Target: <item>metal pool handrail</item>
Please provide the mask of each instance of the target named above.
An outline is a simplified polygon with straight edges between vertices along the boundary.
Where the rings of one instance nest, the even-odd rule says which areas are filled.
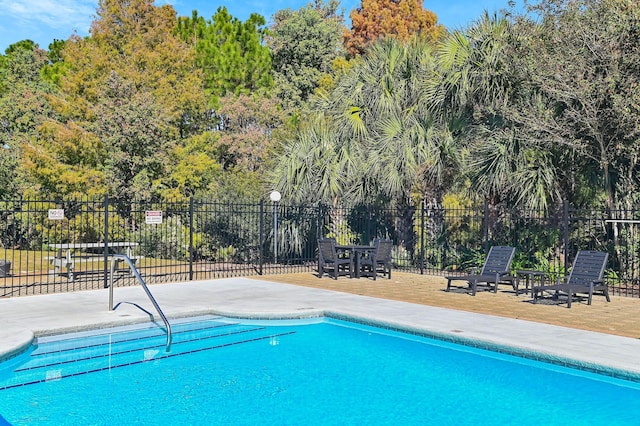
[[[110,278],[109,291],[109,309],[110,311],[114,310],[113,303],[113,287],[114,289],[113,280],[116,263],[119,259],[125,261],[129,266],[133,275],[137,278],[159,315],[165,324],[167,336],[166,352],[169,352],[171,347],[172,337],[171,327],[169,322],[155,299],[151,293],[146,283],[140,274],[132,260],[128,256],[121,254],[111,254]]]

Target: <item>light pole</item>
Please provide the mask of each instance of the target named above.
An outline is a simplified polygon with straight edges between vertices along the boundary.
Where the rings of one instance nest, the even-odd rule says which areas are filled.
[[[278,203],[281,199],[281,193],[277,191],[272,191],[270,194],[270,198],[274,205],[274,263],[278,264],[277,263],[277,243],[278,239],[277,228],[277,211]]]

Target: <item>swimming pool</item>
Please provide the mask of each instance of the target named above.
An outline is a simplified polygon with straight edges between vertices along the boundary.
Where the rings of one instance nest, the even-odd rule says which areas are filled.
[[[640,414],[640,384],[624,380],[423,337],[327,318],[290,321],[243,321],[212,316],[172,321],[174,340],[171,352],[165,353],[165,336],[160,328],[150,324],[41,338],[31,350],[0,364],[0,414],[13,425],[143,424],[148,425],[195,424],[239,425],[362,424],[372,425],[403,424],[566,424],[621,425],[636,424]]]

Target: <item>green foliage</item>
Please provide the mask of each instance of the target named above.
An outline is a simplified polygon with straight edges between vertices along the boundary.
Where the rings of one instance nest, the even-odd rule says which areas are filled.
[[[234,257],[236,251],[232,245],[227,247],[220,247],[214,250],[213,257],[212,261],[219,262],[228,262],[233,261]]]
[[[43,246],[44,240],[43,235],[44,231],[48,232],[48,226],[42,226],[45,224],[50,225],[47,221],[46,214],[42,213],[42,209],[53,208],[52,203],[38,203],[34,202],[30,203],[29,208],[22,207],[21,203],[13,201],[3,201],[0,205],[0,218],[3,223],[3,229],[9,231],[1,233],[0,238],[1,247],[6,249],[9,248],[25,250],[40,250]]]
[[[123,79],[114,73],[108,79],[100,97],[102,101],[95,109],[96,120],[91,127],[102,142],[108,155],[103,159],[106,180],[108,184],[108,192],[127,199],[132,199],[137,196],[149,197],[153,192],[157,181],[164,177],[167,171],[166,160],[174,142],[169,125],[170,119],[167,113],[150,93],[135,87],[132,83]]]
[[[538,263],[541,258],[549,259],[554,258],[557,250],[557,245],[561,238],[561,231],[557,226],[553,226],[551,221],[540,219],[541,213],[538,218],[519,217],[518,212],[512,212],[511,216],[516,218],[515,222],[510,225],[513,230],[511,238],[518,243],[517,247],[518,259],[520,265],[519,269],[538,269]]]
[[[264,94],[272,86],[271,65],[271,55],[268,48],[262,45],[267,32],[264,19],[255,13],[244,23],[230,16],[225,7],[220,7],[210,21],[206,21],[195,12],[191,18],[179,18],[176,32],[196,50],[196,65],[203,70],[205,90],[209,98],[209,104],[215,108],[211,114],[216,129],[207,137],[211,144],[202,148],[207,155],[190,153],[188,159],[197,161],[197,169],[209,171],[202,176],[215,176],[215,180],[206,179],[207,184],[181,190],[182,182],[197,180],[188,176],[188,161],[182,160],[171,179],[179,185],[171,185],[162,192],[171,196],[180,192],[184,197],[188,192],[199,193],[237,200],[258,199],[262,196],[262,185],[260,181],[268,156],[275,146],[275,139],[286,118],[276,102]]]
[[[41,71],[43,79],[55,86],[59,86],[60,80],[65,73],[67,68],[63,59],[63,51],[67,42],[62,40],[54,39],[54,41],[49,44],[49,50],[48,55],[49,63],[44,66]]]
[[[103,241],[105,216],[102,200],[93,202],[86,199],[80,200],[72,200],[57,202],[22,199],[20,203],[1,203],[0,208],[0,216],[5,222],[5,229],[11,231],[2,234],[1,244],[5,247],[10,247],[22,249],[49,250],[49,244],[72,242],[90,242]],[[109,240],[117,239],[126,240],[130,238],[127,222],[117,213],[110,211],[109,218]],[[48,220],[48,209],[64,208],[65,216],[62,220]]]
[[[143,231],[142,230],[138,249],[140,255],[162,259],[179,260],[185,261],[189,260],[189,245],[190,239],[189,224],[182,224],[182,219],[178,216],[172,216],[163,219],[162,225],[150,224],[146,224],[142,225]],[[194,246],[202,246],[199,236],[196,236]]]
[[[485,250],[481,248],[473,249],[462,246],[449,253],[448,259],[450,263],[444,267],[445,270],[450,271],[458,271],[469,272],[478,271],[484,263],[486,256]]]
[[[48,97],[52,90],[51,86],[41,79],[40,70],[47,62],[46,53],[39,49],[33,48],[32,43],[12,45],[13,49],[6,49],[10,53],[3,59],[0,71],[0,195],[9,196],[19,193],[25,194],[28,188],[32,187],[32,182],[27,175],[29,164],[24,155],[25,150],[33,147],[38,138],[38,129],[53,113]]]
[[[176,195],[179,191],[183,196],[189,192],[211,196],[219,200],[248,201],[256,201],[264,198],[264,175],[269,166],[269,160],[273,161],[274,153],[278,148],[278,137],[288,131],[286,114],[272,98],[240,94],[223,96],[220,100],[216,116],[221,122],[217,130],[205,133],[189,142],[187,146],[174,151],[175,161],[179,160],[178,154],[185,155],[187,161],[183,160],[176,164],[176,168],[170,179],[166,180],[167,188],[162,194]],[[183,183],[190,182],[196,186],[184,187]],[[202,172],[194,175],[194,169]]]
[[[310,214],[310,209],[305,206],[300,206],[296,207],[288,207],[280,210],[278,217],[278,258],[290,257],[297,258],[303,254],[310,243],[315,241],[316,230],[315,215]],[[270,250],[273,246],[273,232],[270,233],[271,241],[268,246]]]
[[[222,166],[216,161],[215,142],[219,135],[210,132],[206,132],[199,135],[186,139],[183,144],[176,144],[169,153],[170,163],[170,174],[161,179],[159,192],[161,197],[166,200],[185,200],[191,196],[201,196],[213,194],[219,186],[219,181],[222,177]]]
[[[262,176],[257,173],[232,170],[220,174],[219,179],[216,180],[215,187],[207,194],[212,198],[221,202],[258,202],[265,199],[265,191]]]
[[[534,269],[537,270],[542,271],[546,273],[545,279],[553,283],[563,279],[567,276],[567,272],[564,267],[562,263],[551,261],[546,257],[540,256],[538,259],[538,263]]]
[[[258,247],[255,246],[255,242],[260,240],[260,223],[245,220],[245,212],[254,209],[254,205],[232,204],[214,204],[228,206],[228,209],[220,209],[218,214],[214,216],[209,215],[198,223],[198,230],[203,236],[203,241],[207,241],[207,247],[198,248],[198,255],[202,258],[216,260],[221,256],[227,256],[232,255],[234,260],[253,261],[257,260]],[[242,247],[246,250],[237,250],[233,247]]]
[[[276,142],[275,138],[278,133],[278,128],[282,126],[286,119],[285,115],[274,99],[262,96],[243,95],[229,95],[222,98],[217,112],[222,124],[216,140],[215,149],[217,160],[225,170],[237,170],[245,172],[261,172],[268,157],[275,147]]]
[[[9,199],[17,193],[16,177],[18,168],[18,162],[16,156],[11,151],[8,145],[4,146],[0,146],[0,199]]]
[[[393,265],[398,268],[415,266],[411,260],[411,255],[405,247],[401,246],[393,246],[392,253]]]
[[[336,239],[336,243],[340,245],[345,245],[352,244],[358,240],[358,234],[351,230],[351,229],[346,221],[342,220],[338,220],[331,223],[328,227],[326,231],[326,238],[331,238]]]
[[[564,198],[576,206],[606,206],[612,212],[637,205],[640,186],[638,170],[640,43],[640,9],[624,0],[544,0],[531,6],[534,19],[525,14],[482,16],[468,28],[455,31],[435,47],[432,39],[383,39],[367,48],[367,54],[349,62],[341,55],[340,36],[343,22],[335,1],[315,1],[298,11],[279,11],[270,30],[258,14],[241,23],[221,7],[209,22],[198,16],[177,19],[171,6],[156,7],[152,0],[100,0],[90,37],[54,41],[46,52],[27,39],[12,45],[0,59],[0,196],[38,192],[49,196],[112,193],[126,199],[136,195],[167,199],[212,194],[221,199],[264,199],[266,180],[292,202],[321,202],[334,206],[343,201],[409,206],[424,202],[436,212],[451,191],[467,192],[494,205],[547,210]],[[432,216],[427,244],[477,245],[470,237],[480,225],[475,221],[454,223],[444,230]],[[420,6],[415,2],[368,1],[358,13],[370,23],[401,6]],[[528,262],[538,250],[545,255],[551,234],[533,225],[531,234],[517,234],[529,240]],[[411,32],[394,20],[407,18],[401,12],[374,28],[380,36],[386,24]],[[415,220],[397,226],[408,232],[417,229]]]
[[[219,98],[227,94],[253,93],[272,86],[270,51],[262,43],[268,31],[264,28],[266,20],[258,14],[252,14],[247,21],[242,22],[228,13],[225,6],[217,8],[216,14],[208,22],[194,11],[192,17],[179,17],[177,31],[180,37],[195,48],[197,57],[196,62],[198,67],[204,71],[205,90],[209,96],[211,105],[217,106]]]
[[[346,181],[348,170],[353,165],[350,148],[340,143],[336,130],[324,119],[318,118],[301,130],[297,136],[286,143],[275,164],[271,177],[274,187],[282,193],[284,198],[296,203],[319,202],[332,203],[347,192]]]
[[[48,49],[48,55],[49,61],[53,64],[63,61],[63,50],[66,44],[65,40],[54,39],[52,43],[49,44]]]
[[[606,282],[610,283],[612,282],[617,283],[620,281],[620,277],[619,272],[611,269],[606,269],[604,273],[604,278]]]
[[[5,55],[9,56],[17,52],[22,50],[27,51],[34,51],[37,47],[35,43],[32,40],[26,39],[21,41],[14,43],[10,45],[5,50]]]
[[[287,109],[301,109],[318,86],[322,77],[333,72],[332,63],[342,53],[341,37],[344,29],[343,16],[337,12],[339,1],[331,0],[329,2],[317,1],[295,11],[288,9],[281,10],[276,13],[266,43],[271,49],[273,56],[273,73],[276,86],[275,93]]]
[[[201,87],[201,74],[194,69],[195,57],[191,49],[172,34],[176,24],[175,12],[170,6],[156,7],[151,0],[133,0],[125,2],[100,0],[97,13],[98,17],[92,24],[92,36],[84,39],[73,37],[64,44],[53,43],[49,58],[62,57],[44,75],[59,85],[59,92],[50,98],[57,115],[39,128],[40,138],[24,150],[28,172],[46,194],[62,195],[108,193],[130,200],[134,195],[157,196],[161,193],[172,166],[181,162],[168,154],[180,153],[175,147],[182,144],[182,140],[199,131],[206,103]]]
[[[500,203],[545,209],[563,199],[583,203],[585,194],[591,194],[590,203],[601,200],[610,209],[614,209],[638,186],[635,142],[639,133],[638,121],[637,74],[640,52],[637,33],[638,9],[630,7],[628,2],[615,0],[545,0],[531,6],[532,17],[513,13],[511,19],[485,16],[463,32],[455,32],[444,42],[440,57],[441,78],[433,91],[436,110],[457,114],[467,125],[460,141],[470,148],[468,169],[473,191],[487,197],[492,204]]]
[[[424,93],[425,76],[429,75],[433,65],[426,40],[416,40],[410,44],[404,45],[393,39],[385,39],[374,46],[337,81],[335,87],[325,96],[313,99],[314,114],[296,136],[286,143],[274,174],[274,185],[289,198],[300,200],[304,197],[332,205],[337,198],[345,202],[368,203],[380,200],[390,200],[393,205],[406,205],[412,202],[414,189],[419,185],[433,189],[437,198],[441,196],[444,187],[450,183],[442,176],[458,162],[449,150],[442,149],[443,140],[434,128],[430,113],[421,97]]]

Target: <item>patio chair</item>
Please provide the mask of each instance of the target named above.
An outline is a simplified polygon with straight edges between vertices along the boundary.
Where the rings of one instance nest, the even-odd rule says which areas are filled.
[[[536,286],[532,288],[533,302],[537,303],[538,298],[545,292],[553,292],[553,298],[557,300],[561,294],[567,296],[567,307],[571,308],[572,299],[579,293],[588,294],[588,305],[591,305],[593,293],[599,292],[606,297],[607,302],[610,302],[607,285],[603,281],[604,272],[608,259],[608,253],[598,251],[582,250],[577,253],[569,276],[559,279],[556,284]]]
[[[340,255],[336,247],[335,239],[318,239],[318,277],[321,278],[325,272],[330,275],[332,274],[335,280],[340,275],[353,275],[353,259],[344,255]]]
[[[391,276],[391,267],[393,243],[391,240],[379,239],[374,242],[375,249],[362,258],[358,259],[360,271],[359,270],[360,276],[371,276],[375,281],[378,273],[382,273],[383,278],[386,274],[390,280]]]
[[[485,283],[490,290],[492,283],[494,293],[497,292],[498,283],[510,283],[515,291],[514,277],[510,275],[510,267],[515,251],[515,247],[503,246],[493,246],[490,249],[484,264],[479,274],[474,274],[458,276],[446,276],[447,282],[447,286],[446,291],[450,291],[451,281],[466,281],[472,291],[471,296],[476,296],[478,283]]]

